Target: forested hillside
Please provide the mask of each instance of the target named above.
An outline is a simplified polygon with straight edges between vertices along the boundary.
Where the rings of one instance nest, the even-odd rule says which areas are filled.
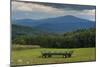
[[[88,29],[83,29],[77,30],[73,32],[67,32],[63,34],[55,35],[51,34],[50,36],[50,34],[42,35],[38,35],[34,36],[33,34],[33,36],[27,35],[23,35],[17,36],[17,37],[13,39],[13,44],[28,45],[39,45],[40,47],[55,48],[77,48],[84,47],[82,48],[87,47],[95,47],[95,43],[96,35],[95,30],[96,32],[95,28],[91,28],[91,29],[86,30]]]
[[[17,38],[15,37],[24,35],[28,36],[32,36],[35,35],[33,36],[38,35],[44,34],[45,35],[44,33],[46,33],[37,29],[25,26],[20,25],[12,24],[12,39]]]

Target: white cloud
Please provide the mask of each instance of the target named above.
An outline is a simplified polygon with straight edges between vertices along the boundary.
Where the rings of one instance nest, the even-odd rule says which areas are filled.
[[[12,10],[16,10],[25,11],[31,12],[34,11],[47,13],[56,14],[63,14],[64,12],[64,10],[55,8],[48,6],[41,5],[39,4],[31,3],[19,2],[13,1],[12,4]]]
[[[91,9],[93,10],[83,10],[83,12],[89,15],[95,15],[95,9]]]
[[[12,11],[19,11],[23,12],[22,11],[27,13],[22,13],[25,15],[20,17],[21,18],[22,17],[23,19],[23,17],[27,18],[25,17],[29,18],[27,17],[31,18],[35,19],[33,18],[38,19],[36,18],[40,19],[43,19],[53,17],[55,17],[67,15],[71,15],[79,17],[84,19],[95,20],[95,9],[89,10],[74,10],[76,9],[73,10],[69,8],[70,9],[62,9],[56,8],[49,6],[42,5],[34,3],[28,3],[22,2],[12,1]],[[41,16],[34,16],[29,13],[33,13],[31,12],[40,13],[45,14]],[[17,17],[19,18],[18,15]]]
[[[75,17],[76,16],[80,18],[87,19],[88,20],[95,21],[95,9],[91,10],[83,10],[82,12],[78,12],[77,10]]]

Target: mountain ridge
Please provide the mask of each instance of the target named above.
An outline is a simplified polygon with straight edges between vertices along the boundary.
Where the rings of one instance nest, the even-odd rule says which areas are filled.
[[[25,26],[29,26],[30,27],[39,29],[44,31],[53,32],[62,32],[73,31],[79,29],[85,29],[83,28],[87,29],[93,27],[95,27],[95,21],[91,21],[84,19],[79,18],[74,16],[68,15],[69,16],[64,16],[53,18],[44,19],[40,20],[36,20],[26,19],[18,20],[14,23],[16,24]]]

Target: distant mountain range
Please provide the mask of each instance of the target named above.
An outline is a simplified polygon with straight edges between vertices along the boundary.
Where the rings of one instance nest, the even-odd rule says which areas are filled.
[[[25,19],[15,20],[14,19],[13,24],[25,26],[30,27],[41,30],[41,31],[45,31],[50,32],[59,33],[73,31],[79,29],[83,29],[94,28],[96,24],[95,21],[91,21],[84,19],[79,18],[69,15],[67,16],[63,16],[55,18],[52,18],[40,20]]]
[[[24,26],[12,24],[12,38],[14,38],[21,35],[33,35],[34,34],[35,35],[39,33],[39,31],[34,29],[33,28]]]
[[[45,35],[52,34],[44,31],[43,31],[33,28],[25,26],[20,25],[12,24],[12,38],[14,38],[21,35],[33,36],[40,35]],[[53,33],[53,35],[54,35],[54,34]]]

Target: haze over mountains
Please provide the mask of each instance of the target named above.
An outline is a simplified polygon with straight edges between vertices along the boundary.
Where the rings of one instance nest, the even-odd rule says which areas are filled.
[[[59,33],[65,32],[74,31],[78,29],[83,29],[94,28],[96,24],[95,21],[91,21],[84,19],[79,18],[69,15],[68,16],[64,16],[53,18],[44,19],[40,20],[25,19],[15,20],[14,19],[13,24],[18,25],[20,25],[30,27],[44,31],[50,32]]]

